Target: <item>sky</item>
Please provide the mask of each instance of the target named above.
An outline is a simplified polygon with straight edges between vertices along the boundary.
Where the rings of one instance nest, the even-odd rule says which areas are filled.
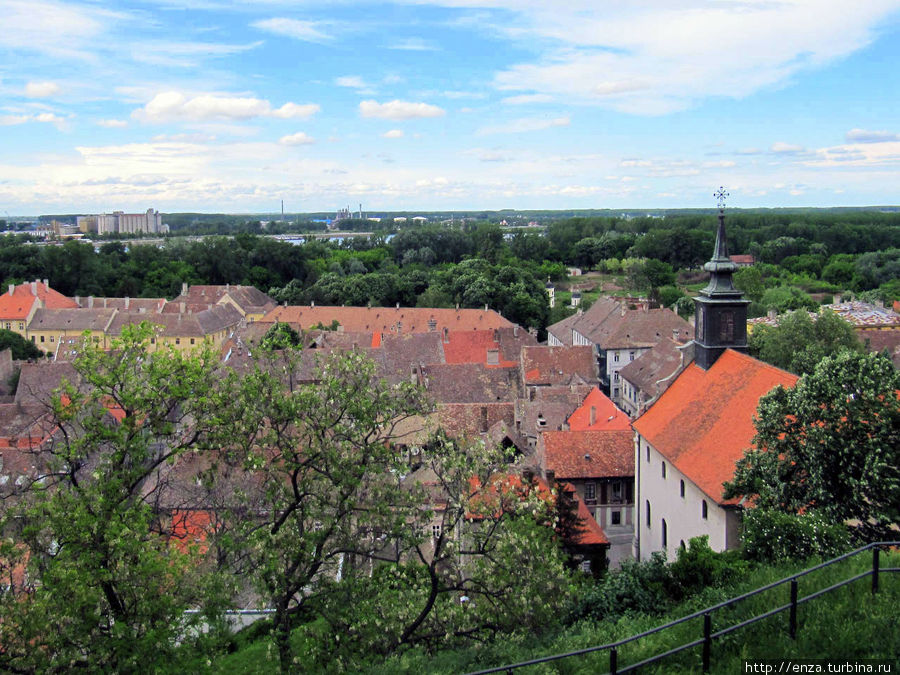
[[[347,205],[365,212],[490,209],[669,208],[715,207],[714,190],[725,185],[733,207],[858,206],[900,204],[900,0],[400,0],[374,3],[333,0],[148,0],[141,2],[69,2],[45,0],[0,0],[0,216],[144,210],[249,213],[286,212],[334,211]]]

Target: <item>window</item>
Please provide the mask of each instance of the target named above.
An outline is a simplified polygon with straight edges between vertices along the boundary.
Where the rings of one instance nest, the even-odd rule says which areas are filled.
[[[629,361],[633,361],[635,358],[635,356],[636,352],[632,350],[632,351],[629,352]]]
[[[621,511],[611,511],[611,525],[621,525]]]
[[[615,351],[614,354],[614,359],[613,357],[614,362],[619,362],[619,355],[618,351]]]
[[[622,496],[622,483],[619,481],[615,481],[611,483],[612,489],[612,502],[621,502]]]
[[[719,327],[719,336],[720,342],[731,342],[734,338],[734,313],[731,311],[723,311],[720,316]]]
[[[55,339],[54,336],[51,335],[49,339],[50,343],[53,343]]]
[[[155,344],[156,342],[156,338],[152,336],[150,340],[151,344]]]
[[[667,547],[667,524],[665,519],[662,519],[661,524],[661,541],[663,547]]]
[[[701,505],[701,514],[703,519],[707,519],[708,517],[708,505],[706,501],[707,500],[702,500]]]
[[[42,335],[40,337],[40,342],[44,343],[43,342],[45,341],[45,337],[46,336]]]
[[[595,483],[586,483],[584,487],[584,496],[586,502],[596,500],[596,487]]]
[[[26,325],[22,322],[19,323],[19,328],[20,330],[24,330],[25,326]]]
[[[442,528],[442,524],[432,524],[432,536],[435,540],[441,536]]]
[[[616,387],[613,390],[613,398],[617,398],[616,399],[619,397],[619,389],[620,388]]]
[[[680,480],[680,494],[681,498],[685,498],[685,484],[684,480]]]
[[[649,529],[651,526],[651,506],[649,500],[645,500],[646,518],[646,524]]]
[[[190,344],[193,345],[195,344],[195,338],[190,338]]]
[[[11,328],[11,322],[6,322],[5,325],[5,329],[10,330]]]
[[[679,545],[680,549],[685,550],[686,550],[686,546],[684,540],[681,540]]]
[[[646,462],[649,463],[650,461],[650,449],[649,444],[646,448]]]
[[[180,345],[180,338],[175,338],[175,343],[176,345]]]
[[[666,467],[666,463],[662,461],[661,466],[661,476],[664,480],[666,477],[667,472]]]
[[[618,371],[617,370],[614,374],[614,382],[619,382],[620,380],[620,376]]]

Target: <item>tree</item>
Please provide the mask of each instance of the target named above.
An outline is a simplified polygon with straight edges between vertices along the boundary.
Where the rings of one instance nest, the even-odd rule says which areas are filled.
[[[23,360],[39,358],[45,355],[44,352],[37,348],[34,343],[26,339],[17,333],[4,329],[0,329],[0,351],[11,349],[12,359]]]
[[[427,409],[422,393],[408,381],[393,386],[376,378],[373,363],[356,352],[326,356],[318,365],[316,383],[300,383],[300,354],[282,353],[277,362],[265,357],[251,372],[230,379],[228,386],[233,392],[229,423],[221,427],[226,456],[240,460],[260,489],[249,495],[249,512],[259,516],[244,519],[237,541],[251,559],[252,582],[274,611],[274,637],[282,672],[296,670],[290,637],[292,628],[314,607],[321,606],[331,587],[323,581],[328,578],[348,579],[361,572],[356,565],[372,560],[385,543],[409,529],[405,517],[413,504],[420,505],[409,492],[402,490],[396,477],[402,473],[403,461],[392,446],[399,436],[398,425]]]
[[[849,524],[864,539],[891,538],[891,530],[900,520],[900,403],[897,392],[900,387],[900,376],[888,359],[874,354],[861,354],[845,351],[821,360],[812,374],[803,376],[793,389],[777,388],[761,399],[755,423],[757,432],[753,446],[737,464],[734,480],[726,485],[726,499],[740,495],[755,496],[757,506],[791,513],[816,510],[832,522]]]
[[[60,671],[78,668],[101,671],[136,671],[149,664],[172,665],[189,650],[180,647],[206,617],[184,615],[186,609],[203,605],[209,585],[194,548],[174,545],[171,519],[161,507],[167,503],[168,471],[177,459],[200,450],[216,422],[214,356],[210,351],[187,357],[173,350],[148,351],[151,327],[126,327],[110,352],[99,351],[89,341],[74,365],[80,381],[64,384],[48,409],[46,427],[53,434],[47,442],[28,453],[34,469],[3,502],[2,523],[6,537],[0,559],[22,570],[0,594],[0,665],[11,671]]]
[[[861,353],[865,348],[857,337],[852,326],[832,311],[825,310],[812,319],[806,311],[800,310],[781,317],[777,326],[773,327],[762,325],[755,327],[748,340],[749,351],[752,355],[768,363],[797,374],[812,373],[819,362],[826,356],[833,355],[844,348]]]

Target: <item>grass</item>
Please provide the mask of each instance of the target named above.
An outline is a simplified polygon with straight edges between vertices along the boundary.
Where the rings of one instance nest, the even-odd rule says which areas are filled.
[[[897,603],[900,598],[900,574],[882,572],[880,593],[872,595],[870,577],[800,605],[798,612],[798,635],[795,641],[788,636],[788,615],[787,611],[715,640],[711,650],[712,673],[743,673],[743,661],[774,658],[889,659],[895,667],[900,667],[900,624],[897,620]],[[546,637],[523,634],[504,636],[493,643],[429,654],[415,649],[378,663],[372,662],[363,670],[375,674],[455,674],[572,651],[623,639],[781,579],[810,566],[813,562],[757,567],[738,582],[724,588],[709,588],[678,605],[675,610],[661,616],[631,615],[615,621],[582,621]],[[238,650],[212,663],[213,672],[242,673],[269,673],[277,667],[277,657],[265,633],[256,626],[255,637],[238,638]],[[697,618],[629,644],[619,649],[620,668],[702,637],[702,618]],[[789,602],[788,583],[713,614],[714,632]],[[872,556],[867,552],[801,578],[799,586],[799,598],[870,569]],[[526,675],[585,675],[608,671],[609,657],[606,651],[516,670]],[[700,646],[643,669],[641,673],[701,672]],[[329,629],[322,621],[302,638],[298,630],[296,653],[309,653],[309,646],[299,643]],[[882,554],[881,568],[900,567],[900,553]],[[345,672],[334,662],[327,670],[334,672]]]

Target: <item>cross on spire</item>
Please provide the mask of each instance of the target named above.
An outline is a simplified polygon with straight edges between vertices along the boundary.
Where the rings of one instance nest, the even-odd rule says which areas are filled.
[[[716,197],[719,210],[724,212],[726,198],[730,196],[724,187],[720,186],[720,188],[714,193],[714,197]]]

